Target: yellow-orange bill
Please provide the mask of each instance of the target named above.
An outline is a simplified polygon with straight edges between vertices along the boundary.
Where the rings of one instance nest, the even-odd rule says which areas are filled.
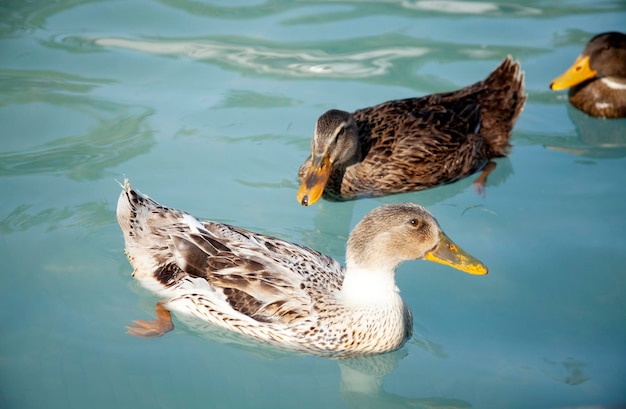
[[[594,77],[598,74],[589,66],[589,57],[587,56],[583,57],[579,56],[570,68],[550,84],[550,88],[553,90],[560,90],[569,88],[586,80]]]
[[[440,233],[440,241],[436,248],[426,253],[424,258],[427,260],[443,264],[457,269],[470,274],[480,275],[484,275],[488,273],[487,267],[478,260],[459,247],[441,231]]]
[[[304,206],[312,205],[320,199],[331,173],[331,163],[327,156],[320,159],[313,159],[312,164],[307,173],[303,179],[297,194],[297,201]]]

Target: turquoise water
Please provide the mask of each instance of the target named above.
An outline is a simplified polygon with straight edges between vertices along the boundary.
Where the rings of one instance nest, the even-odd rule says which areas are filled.
[[[282,408],[412,407],[423,408],[610,408],[626,406],[626,189],[626,120],[592,120],[569,108],[564,92],[549,92],[547,84],[569,66],[592,34],[625,28],[626,4],[622,1],[531,1],[523,5],[495,2],[406,1],[369,2],[249,1],[235,5],[228,1],[83,1],[0,2],[0,258],[4,261],[0,291],[0,408],[224,408],[247,407]],[[156,298],[133,281],[114,213],[120,182],[125,176],[140,190],[167,204],[206,218],[226,222],[311,246],[342,261],[347,233],[366,212],[383,203],[413,201],[428,206],[452,239],[488,265],[491,274],[480,278],[427,262],[408,262],[398,269],[397,282],[414,313],[415,335],[399,352],[370,359],[340,362],[314,357],[271,354],[258,348],[234,345],[176,320],[176,330],[159,339],[138,339],[125,333],[125,324],[152,317]],[[428,191],[341,203],[324,202],[305,209],[296,203],[296,170],[307,155],[316,118],[328,108],[355,109],[388,100],[459,88],[486,76],[508,53],[519,59],[526,74],[528,102],[513,132],[511,157],[500,160],[488,183],[486,198],[474,194],[470,178]]]

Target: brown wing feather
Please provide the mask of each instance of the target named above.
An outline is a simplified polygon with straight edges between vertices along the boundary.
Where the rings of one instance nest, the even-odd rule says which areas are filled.
[[[222,230],[226,229],[231,236],[230,240],[224,237],[216,238],[211,236],[210,232],[190,235],[186,238],[180,237],[173,237],[175,259],[180,270],[191,276],[205,279],[215,289],[222,292],[233,309],[261,322],[272,322],[289,323],[307,318],[314,313],[314,306],[310,294],[309,278],[285,263],[285,259],[274,253],[263,242],[264,236],[256,235],[252,238],[247,231],[220,224],[210,225],[206,222],[204,226]],[[235,245],[229,246],[229,241],[236,236],[240,236]],[[283,247],[278,240],[274,239],[274,250]]]
[[[507,155],[510,147],[509,140],[511,130],[525,103],[523,76],[519,64],[508,57],[486,79],[456,91],[429,95],[424,97],[390,101],[354,112],[353,117],[358,125],[362,160],[346,168],[336,168],[331,176],[324,193],[327,198],[353,198],[357,196],[375,196],[419,190],[456,181],[481,169],[490,158]]]
[[[348,167],[342,175],[341,193],[345,197],[361,195],[367,192],[372,195],[379,195],[424,189],[444,183],[449,183],[476,171],[486,163],[487,147],[482,138],[478,137],[476,133],[480,127],[480,110],[478,105],[472,104],[451,108],[454,104],[449,103],[445,106],[436,104],[434,95],[429,98],[394,101],[379,106],[358,111],[354,115],[362,138],[367,139],[368,143],[363,144],[367,149],[363,154],[363,160],[355,166]]]

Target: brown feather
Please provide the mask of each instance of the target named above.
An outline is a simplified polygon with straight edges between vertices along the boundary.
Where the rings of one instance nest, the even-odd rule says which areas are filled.
[[[355,111],[352,115],[357,127],[358,139],[358,150],[356,156],[346,163],[333,163],[332,172],[324,190],[324,197],[332,199],[350,199],[362,196],[376,196],[420,190],[456,181],[481,169],[492,158],[506,156],[510,148],[509,140],[511,131],[525,103],[524,77],[519,64],[508,57],[486,79],[454,92],[434,94],[423,97],[389,101],[379,105]],[[299,176],[300,182],[312,164],[310,158],[300,167]],[[318,122],[318,130],[325,125]]]

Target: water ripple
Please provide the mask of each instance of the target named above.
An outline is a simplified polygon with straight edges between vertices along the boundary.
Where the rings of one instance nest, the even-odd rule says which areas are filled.
[[[78,227],[93,229],[97,227],[109,225],[115,217],[113,212],[110,208],[110,203],[103,201],[91,201],[76,205],[59,207],[49,207],[39,210],[33,205],[29,204],[22,204],[11,210],[0,221],[0,234],[5,235],[21,231],[28,231],[29,229],[43,226],[49,231]]]
[[[66,135],[68,126],[58,131],[62,136],[55,136],[50,130],[46,128],[47,140],[36,137],[36,143],[26,148],[0,150],[0,177],[34,174],[62,174],[77,180],[87,180],[99,178],[104,170],[115,166],[139,154],[146,152],[155,143],[152,137],[152,130],[148,127],[146,119],[153,113],[152,109],[116,103],[88,95],[100,84],[111,82],[106,80],[87,78],[51,71],[19,71],[5,70],[0,72],[0,82],[3,86],[0,95],[0,107],[20,105],[24,106],[23,112],[37,112],[35,117],[40,127],[31,129],[31,133],[44,132],[46,122],[38,116],[42,106],[66,108],[64,120],[68,123],[74,122],[85,125],[76,129],[77,135]],[[22,140],[30,135],[22,135],[23,129],[6,126],[5,132],[13,139]]]
[[[409,9],[427,11],[432,11],[442,13],[477,15],[505,14],[510,15],[537,15],[542,14],[541,9],[518,5],[519,4],[500,4],[489,2],[473,2],[449,0],[419,0],[414,2],[408,1],[402,1],[402,7]]]
[[[203,41],[187,41],[139,40],[111,37],[104,37],[93,40],[95,44],[102,47],[119,48],[157,54],[183,56],[200,60],[209,60],[234,66],[239,68],[243,67],[261,73],[266,73],[297,77],[362,78],[386,74],[395,59],[421,57],[431,50],[426,47],[393,47],[367,51],[333,55],[320,50],[302,51],[294,51],[283,49],[273,49],[250,46],[225,44]]]

